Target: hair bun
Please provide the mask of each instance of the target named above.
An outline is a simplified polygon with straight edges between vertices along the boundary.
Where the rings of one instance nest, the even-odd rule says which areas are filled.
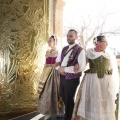
[[[52,35],[56,43],[57,43],[57,36],[54,34]]]
[[[93,40],[93,44],[96,45],[97,45],[97,42],[98,40],[96,36]]]

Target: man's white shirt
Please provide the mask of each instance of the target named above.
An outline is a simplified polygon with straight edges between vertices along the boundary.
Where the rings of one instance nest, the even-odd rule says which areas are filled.
[[[64,58],[61,64],[61,66],[64,66],[65,68],[65,73],[75,73],[74,70],[74,66],[65,67],[67,66],[67,61],[68,63],[69,57],[70,55],[73,50],[73,49],[71,49],[71,48],[76,44],[72,44],[74,45],[70,45],[69,46],[68,50],[67,51],[70,49],[72,50],[70,50]],[[79,72],[85,71],[84,70],[86,66],[86,57],[85,50],[83,49],[78,56]],[[60,55],[58,55],[57,59],[56,57],[56,62],[61,62],[61,53]],[[60,66],[59,66],[55,68],[57,69],[58,70]]]

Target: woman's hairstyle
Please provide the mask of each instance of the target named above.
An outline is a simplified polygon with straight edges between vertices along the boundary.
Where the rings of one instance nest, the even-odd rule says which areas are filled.
[[[98,36],[93,39],[93,44],[96,45],[97,45],[98,40],[99,41],[102,41],[103,38],[105,38],[105,36]]]
[[[57,44],[57,36],[55,35],[53,35],[49,38],[53,38],[56,44]]]

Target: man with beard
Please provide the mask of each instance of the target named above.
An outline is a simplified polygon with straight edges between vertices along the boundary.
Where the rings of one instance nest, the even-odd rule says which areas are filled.
[[[86,57],[84,49],[74,41],[78,38],[77,33],[77,31],[73,29],[72,29],[68,31],[67,37],[67,41],[69,45],[64,47],[62,50],[61,55],[57,57],[56,62],[59,62],[60,64],[59,69],[58,67],[58,71],[60,74],[60,93],[63,101],[65,105],[65,120],[71,120],[74,104],[74,98],[77,87],[79,85],[79,81],[81,74],[81,72],[85,69],[86,65]],[[79,72],[75,73],[74,70],[74,65],[78,63],[79,65]]]

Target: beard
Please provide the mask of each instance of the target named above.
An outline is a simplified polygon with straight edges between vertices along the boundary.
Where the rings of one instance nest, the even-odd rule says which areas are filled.
[[[67,40],[68,44],[71,45],[75,43],[75,40]]]

